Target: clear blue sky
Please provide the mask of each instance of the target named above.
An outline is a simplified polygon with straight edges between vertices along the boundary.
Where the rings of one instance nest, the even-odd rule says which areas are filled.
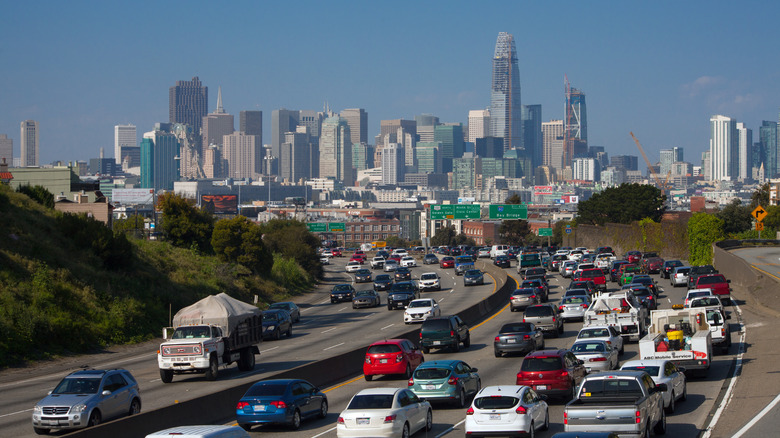
[[[587,95],[589,144],[605,146],[609,154],[640,155],[628,133],[633,130],[655,163],[660,149],[683,146],[686,160],[699,166],[701,153],[708,148],[710,115],[719,114],[735,117],[752,129],[756,141],[761,120],[777,120],[780,103],[780,2],[770,1],[484,1],[231,1],[227,2],[171,1],[154,2],[74,1],[2,2],[4,19],[0,31],[0,132],[14,139],[15,156],[19,156],[20,122],[28,118],[40,121],[41,163],[97,158],[100,146],[113,157],[113,125],[130,122],[138,127],[139,138],[157,122],[168,122],[168,87],[197,75],[209,88],[209,111],[216,107],[218,85],[222,87],[224,108],[238,118],[239,110],[263,110],[266,143],[270,143],[270,111],[280,108],[321,110],[326,100],[334,111],[361,106],[368,111],[370,140],[379,132],[379,121],[432,112],[445,122],[466,122],[468,110],[488,107],[492,56],[497,35],[501,30],[514,34],[518,52],[523,104],[542,104],[544,121],[563,118],[564,75]]]

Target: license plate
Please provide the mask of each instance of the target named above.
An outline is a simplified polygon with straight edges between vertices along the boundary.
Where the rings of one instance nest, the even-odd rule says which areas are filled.
[[[436,345],[440,345],[441,343],[441,341],[434,341],[433,344]]]
[[[547,390],[547,385],[538,385],[534,388],[537,390]]]
[[[501,419],[501,415],[499,414],[490,414],[489,416],[489,420],[499,420]]]
[[[369,425],[370,423],[370,419],[368,418],[357,418],[357,425]]]
[[[509,343],[516,343],[516,339],[512,338],[510,338],[506,340],[508,344]]]
[[[262,412],[266,410],[266,406],[264,405],[254,405],[253,408],[254,411],[257,412]]]
[[[388,361],[388,359],[380,359],[380,363],[387,363]]]
[[[435,385],[423,385],[423,389],[430,390],[434,390],[436,388]]]

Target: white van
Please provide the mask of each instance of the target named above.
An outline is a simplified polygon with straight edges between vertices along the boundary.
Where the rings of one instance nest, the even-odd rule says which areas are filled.
[[[174,436],[178,438],[250,438],[250,435],[240,427],[236,426],[212,425],[193,425],[191,426],[181,426],[167,429],[147,435],[146,438],[170,437]]]
[[[494,259],[498,256],[502,255],[506,255],[508,249],[508,245],[494,245],[491,247],[490,254],[490,259]]]

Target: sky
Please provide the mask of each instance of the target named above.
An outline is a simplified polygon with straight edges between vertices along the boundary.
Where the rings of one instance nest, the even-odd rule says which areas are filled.
[[[467,122],[468,111],[489,107],[492,56],[499,31],[513,34],[518,52],[523,104],[541,104],[543,121],[564,118],[564,76],[586,95],[589,145],[604,146],[610,155],[640,155],[629,133],[633,130],[653,163],[659,160],[659,150],[682,146],[685,160],[700,166],[702,153],[709,148],[709,118],[716,113],[735,118],[752,129],[755,142],[762,120],[778,121],[780,109],[780,2],[768,1],[478,1],[209,1],[56,1],[2,2],[4,19],[0,31],[0,132],[13,139],[16,158],[20,152],[20,122],[30,118],[40,123],[40,164],[97,158],[101,147],[113,158],[113,125],[136,124],[139,138],[157,122],[168,122],[168,88],[196,76],[209,88],[209,113],[216,108],[217,88],[222,87],[223,107],[237,119],[240,110],[263,110],[265,144],[270,143],[271,112],[278,108],[321,110],[326,101],[333,111],[356,107],[367,109],[370,142],[379,131],[380,120],[405,118],[429,112],[444,122]]]

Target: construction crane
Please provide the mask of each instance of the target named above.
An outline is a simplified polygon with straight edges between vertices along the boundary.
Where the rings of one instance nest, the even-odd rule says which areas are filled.
[[[634,134],[630,132],[631,137],[632,137],[645,161],[648,168],[648,171],[652,176],[655,181],[657,186],[665,193],[669,190],[668,184],[668,180],[671,173],[671,169],[667,174],[665,179],[662,183],[659,176],[655,171],[641,144]]]

